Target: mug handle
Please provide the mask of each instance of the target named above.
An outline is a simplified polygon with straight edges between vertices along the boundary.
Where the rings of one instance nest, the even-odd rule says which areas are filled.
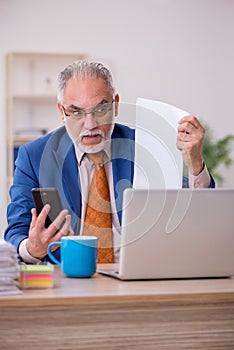
[[[48,253],[48,255],[53,262],[58,265],[61,265],[61,262],[55,258],[51,251],[52,246],[55,245],[61,245],[61,241],[57,241],[59,242],[53,242],[49,244],[47,249]]]

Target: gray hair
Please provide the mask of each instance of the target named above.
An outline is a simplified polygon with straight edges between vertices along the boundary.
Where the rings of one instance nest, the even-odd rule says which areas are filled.
[[[105,81],[112,95],[114,95],[115,91],[113,84],[112,76],[110,70],[106,68],[103,64],[96,62],[90,62],[86,60],[78,60],[64,68],[60,73],[58,77],[59,86],[58,87],[58,101],[62,103],[63,102],[64,92],[67,81],[71,78],[79,78],[83,79],[90,78],[94,79],[101,78]]]

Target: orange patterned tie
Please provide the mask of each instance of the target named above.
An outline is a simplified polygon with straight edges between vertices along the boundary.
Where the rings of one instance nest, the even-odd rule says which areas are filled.
[[[86,235],[93,235],[98,237],[98,263],[113,263],[114,261],[113,245],[112,222],[112,218],[110,202],[110,196],[108,183],[104,165],[103,162],[103,151],[95,154],[87,154],[87,157],[92,160],[95,166],[95,170],[92,181],[90,187],[87,206],[85,217],[85,222],[83,234]]]

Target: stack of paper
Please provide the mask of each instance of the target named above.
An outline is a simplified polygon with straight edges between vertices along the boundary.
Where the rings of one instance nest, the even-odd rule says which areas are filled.
[[[3,240],[0,240],[0,296],[3,295],[17,294],[21,292],[17,286],[18,282],[17,280],[19,276],[19,268],[17,259],[17,255],[15,247],[11,244]]]

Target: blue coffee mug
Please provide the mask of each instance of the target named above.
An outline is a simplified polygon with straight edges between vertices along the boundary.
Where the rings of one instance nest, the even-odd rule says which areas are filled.
[[[98,238],[94,236],[67,236],[61,238],[61,241],[55,242],[50,243],[48,247],[48,254],[51,260],[55,263],[61,266],[63,273],[69,277],[74,277],[85,278],[90,277],[96,272],[97,262],[97,244]],[[61,245],[61,262],[56,259],[50,249],[55,245]]]

